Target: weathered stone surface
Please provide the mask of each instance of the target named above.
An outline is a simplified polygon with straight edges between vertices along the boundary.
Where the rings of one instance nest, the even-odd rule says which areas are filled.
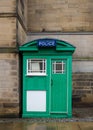
[[[17,91],[14,92],[13,90],[16,89],[18,89],[19,85],[18,81],[19,77],[17,76],[19,76],[18,69],[19,71],[18,62],[18,55],[16,54],[17,55],[13,54],[0,54],[0,73],[1,71],[0,80],[0,100],[3,100],[4,99],[3,103],[6,103],[7,100],[10,100],[10,102],[14,102],[15,98],[16,99],[18,103],[19,101],[19,92]],[[11,68],[13,67],[17,68],[14,70]],[[15,85],[16,83],[16,87]]]
[[[18,37],[18,41],[19,45],[21,45],[25,43],[26,41],[26,32],[18,20],[18,31],[17,29],[18,33],[17,35]]]
[[[8,116],[19,115],[20,110],[19,109],[20,96],[19,79],[19,59],[18,50],[18,46],[24,43],[26,37],[27,11],[27,0],[2,0],[4,1],[0,1],[0,117],[3,116]]]
[[[15,13],[16,11],[16,0],[8,0],[10,1],[6,0],[1,0],[0,3],[0,14],[3,13]]]
[[[19,103],[4,103],[3,106],[5,108],[14,108],[19,106]]]
[[[17,9],[18,12],[17,12],[23,25],[24,25],[26,29],[27,25],[27,0],[18,0],[17,3],[17,7],[18,11]]]
[[[3,30],[1,31],[0,32],[0,47],[15,47],[16,45],[16,18],[6,18],[8,17],[1,18],[0,16],[0,30]]]
[[[28,30],[34,32],[53,31],[71,32],[89,31],[93,31],[93,1],[87,0],[82,0],[84,1],[79,0],[75,1],[77,0],[43,0],[44,1],[38,0],[28,0]]]
[[[18,73],[19,67],[18,62],[19,62],[18,58],[18,54],[9,53],[3,54],[5,53],[1,53],[0,56],[0,73],[1,71],[0,80],[0,114],[1,116],[5,116],[9,115],[11,116],[20,114],[19,113],[19,101],[20,103],[19,98],[19,71]]]
[[[6,108],[2,107],[4,108],[0,108],[0,117],[19,117],[19,107],[12,107]]]
[[[93,105],[93,85],[92,87],[93,83],[92,85],[93,81],[93,80],[92,76],[93,78],[93,73],[92,72],[90,73],[81,73],[77,72],[79,73],[73,73],[73,102],[74,106],[86,106],[84,105],[88,106],[86,105],[91,106],[93,106],[92,103]]]

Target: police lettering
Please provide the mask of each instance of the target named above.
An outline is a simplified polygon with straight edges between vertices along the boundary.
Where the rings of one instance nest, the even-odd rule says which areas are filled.
[[[39,41],[38,46],[45,47],[54,47],[55,45],[55,41],[45,40],[46,41],[43,40],[41,41]]]

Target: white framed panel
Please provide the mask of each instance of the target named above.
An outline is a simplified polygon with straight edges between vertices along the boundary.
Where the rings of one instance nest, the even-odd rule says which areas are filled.
[[[35,112],[45,112],[46,110],[46,91],[27,91],[27,111],[29,111],[32,112],[30,111]]]
[[[65,71],[65,64],[62,60],[61,62],[59,61],[54,61],[52,65],[53,67],[53,74],[59,74],[59,73],[63,74]]]
[[[42,75],[46,75],[46,59],[27,59],[27,75],[30,75],[28,76],[33,75],[38,75],[36,76]]]

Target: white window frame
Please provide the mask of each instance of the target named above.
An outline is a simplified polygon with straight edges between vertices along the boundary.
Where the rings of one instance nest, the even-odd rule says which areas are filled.
[[[47,66],[47,64],[46,59],[40,59],[39,58],[35,59],[27,59],[27,76],[46,76]],[[31,63],[31,60],[33,61],[34,60],[38,60],[36,61],[42,60],[43,64],[43,68],[42,73],[40,72],[28,72],[33,70],[28,70],[28,66],[29,60],[30,60]],[[37,63],[39,63],[38,61]],[[45,67],[44,66],[45,63]],[[43,69],[45,68],[45,70]],[[43,73],[43,71],[44,71],[44,72]]]
[[[52,69],[53,68],[52,72],[53,70],[53,74],[64,74],[65,70],[64,66],[65,64],[62,60],[61,63],[57,63],[57,61],[55,61],[54,63],[53,61],[52,67],[53,65]],[[62,66],[62,69],[57,71],[56,69],[56,65],[59,64]]]

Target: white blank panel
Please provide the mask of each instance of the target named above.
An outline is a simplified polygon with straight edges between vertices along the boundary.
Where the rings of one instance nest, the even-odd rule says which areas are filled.
[[[35,112],[33,111],[38,112],[38,111],[41,112],[45,112],[46,110],[46,91],[27,91],[27,111],[31,111]]]

